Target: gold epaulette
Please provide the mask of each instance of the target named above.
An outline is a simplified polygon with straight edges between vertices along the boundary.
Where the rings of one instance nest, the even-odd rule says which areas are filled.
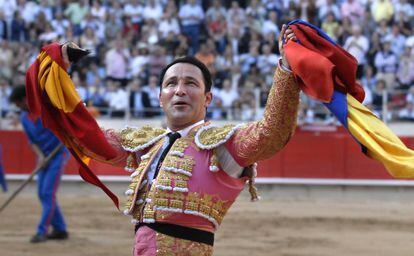
[[[155,128],[148,126],[143,126],[142,128],[130,127],[125,128],[120,132],[121,142],[122,147],[127,151],[131,152],[135,152],[146,148],[152,145],[164,137],[167,133],[165,129],[159,128]]]
[[[242,124],[236,125],[231,124],[231,125],[218,126],[214,125],[208,125],[203,127],[198,130],[195,136],[195,142],[197,146],[201,149],[213,149],[225,143],[236,131],[238,129],[242,126]]]

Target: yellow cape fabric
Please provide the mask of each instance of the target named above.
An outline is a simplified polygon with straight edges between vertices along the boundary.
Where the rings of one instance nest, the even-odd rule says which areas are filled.
[[[72,113],[81,100],[76,90],[74,85],[67,72],[63,69],[43,50],[38,56],[39,66],[38,78],[39,86],[42,91],[45,91],[53,106],[61,110],[65,113]],[[63,140],[66,147],[73,149],[82,162],[83,162],[87,165],[91,159],[84,154],[78,144],[74,142],[74,140],[66,136]]]
[[[39,54],[38,59],[40,64],[39,67],[38,79],[40,88],[41,90],[46,92],[53,106],[61,110],[65,113],[69,113],[73,112],[76,107],[81,101],[81,100],[70,77],[66,71],[62,68],[54,61],[51,58],[47,53],[43,51]]]
[[[367,108],[357,101],[354,97],[347,93],[348,113],[348,128],[351,134],[362,144],[368,149],[368,156],[381,162],[382,162],[390,174],[395,177],[402,178],[414,178],[414,151],[406,147],[402,141],[378,118]]]

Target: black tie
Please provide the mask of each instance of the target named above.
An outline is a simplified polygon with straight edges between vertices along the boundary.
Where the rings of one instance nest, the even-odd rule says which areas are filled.
[[[159,172],[159,170],[164,159],[172,146],[177,139],[181,137],[181,135],[177,132],[171,132],[166,135],[169,137],[169,143],[162,153],[157,164],[156,171],[155,169],[154,179],[156,178]]]

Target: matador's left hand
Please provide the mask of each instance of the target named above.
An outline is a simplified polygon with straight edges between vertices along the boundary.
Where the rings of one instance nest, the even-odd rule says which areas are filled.
[[[297,41],[297,39],[292,29],[289,28],[285,25],[287,24],[283,24],[280,35],[279,36],[279,51],[281,55],[282,59],[282,63],[285,67],[290,69],[290,66],[287,60],[284,49],[284,45],[290,40]]]

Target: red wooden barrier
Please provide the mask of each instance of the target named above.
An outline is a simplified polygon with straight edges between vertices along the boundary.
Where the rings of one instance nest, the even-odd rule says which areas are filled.
[[[265,161],[261,161],[258,166],[259,177],[278,177],[301,178],[329,178],[352,179],[388,179],[392,178],[381,164],[376,161],[370,159],[361,153],[359,146],[349,134],[340,129],[334,132],[311,132],[298,130],[287,146],[275,156]],[[33,153],[23,132],[19,131],[0,131],[0,143],[3,148],[3,161],[6,174],[27,174],[31,172],[35,165],[35,158]],[[128,175],[123,169],[96,162],[91,162],[91,168],[99,175]],[[72,157],[65,169],[65,174],[77,174],[77,165]],[[414,137],[404,137],[402,139],[405,144],[411,148],[414,148]]]

